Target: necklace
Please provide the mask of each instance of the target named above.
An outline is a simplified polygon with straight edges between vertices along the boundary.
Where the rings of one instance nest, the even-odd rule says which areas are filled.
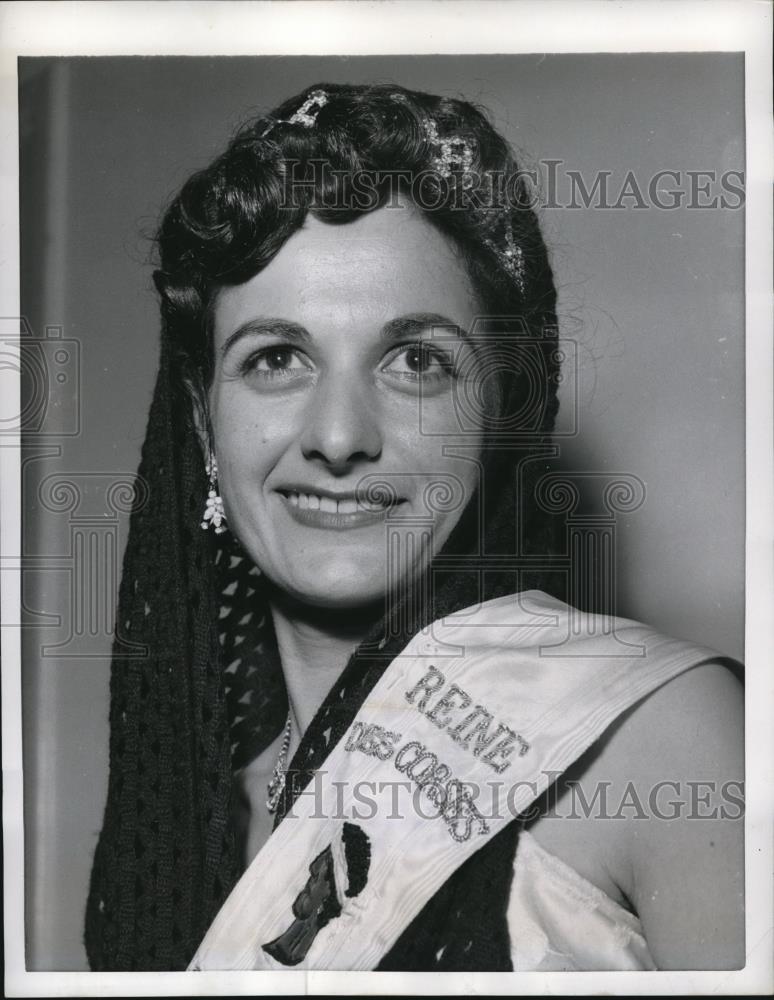
[[[291,735],[291,716],[289,712],[285,727],[282,743],[273,771],[272,776],[267,785],[267,798],[266,805],[269,812],[274,815],[285,787],[287,774],[286,767]]]

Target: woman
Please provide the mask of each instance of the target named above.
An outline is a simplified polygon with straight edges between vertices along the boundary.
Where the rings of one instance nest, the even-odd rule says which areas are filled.
[[[123,575],[111,691],[111,772],[104,826],[96,854],[87,913],[86,944],[93,969],[283,968],[432,970],[727,968],[743,964],[741,824],[727,790],[742,777],[740,695],[735,677],[712,651],[664,637],[637,623],[581,614],[558,600],[557,532],[545,491],[560,364],[552,273],[528,189],[503,139],[472,105],[390,86],[355,87],[319,85],[244,127],[217,161],[188,182],[163,219],[157,280],[164,321],[161,364],[141,466],[149,497],[133,516]],[[701,823],[696,822],[695,785],[704,780]],[[564,809],[574,791],[595,808]]]

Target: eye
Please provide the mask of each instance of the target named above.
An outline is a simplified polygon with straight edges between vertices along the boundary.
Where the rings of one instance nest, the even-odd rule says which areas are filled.
[[[311,367],[307,360],[295,348],[281,344],[264,347],[255,352],[245,359],[240,366],[241,373],[266,380],[279,379],[291,379],[305,374],[311,371]]]
[[[455,373],[453,359],[447,352],[431,344],[420,341],[415,343],[404,345],[392,355],[388,364],[384,366],[383,371],[409,381],[420,382],[428,382],[445,381],[453,378]]]

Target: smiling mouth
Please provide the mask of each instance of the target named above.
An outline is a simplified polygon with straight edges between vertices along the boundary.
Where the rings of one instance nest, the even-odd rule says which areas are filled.
[[[287,500],[290,506],[299,510],[317,511],[330,514],[350,515],[360,513],[383,514],[404,501],[400,500],[389,500],[385,502],[367,500],[350,496],[339,499],[312,493],[302,493],[291,491],[280,491],[281,495]]]

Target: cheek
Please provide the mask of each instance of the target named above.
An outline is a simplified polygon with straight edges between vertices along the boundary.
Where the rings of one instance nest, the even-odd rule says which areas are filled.
[[[424,448],[428,442],[437,442],[436,452],[441,453],[441,442],[461,439],[460,435],[475,437],[478,432],[479,419],[466,419],[466,398],[455,383],[440,392],[423,392],[418,389],[415,394],[394,392],[385,395],[383,404],[383,421],[386,434],[395,440],[410,441],[416,448]]]
[[[445,396],[421,402],[423,408],[420,421],[416,405],[410,419],[401,424],[396,420],[390,425],[394,441],[400,437],[404,469],[417,475],[423,484],[421,490],[423,506],[437,517],[438,526],[444,523],[447,528],[457,520],[479,484],[483,433],[477,423],[465,426],[462,431],[456,407],[452,398]]]
[[[291,408],[276,404],[268,405],[253,394],[236,390],[219,392],[213,395],[211,406],[214,448],[218,463],[220,480],[225,500],[247,489],[254,490],[273,467],[294,438],[296,421]]]
[[[446,456],[443,460],[445,464],[439,467],[439,473],[429,484],[427,493],[429,504],[438,519],[438,526],[448,534],[473,498],[480,483],[481,471],[478,452],[472,448],[465,450],[464,457],[450,457]]]

